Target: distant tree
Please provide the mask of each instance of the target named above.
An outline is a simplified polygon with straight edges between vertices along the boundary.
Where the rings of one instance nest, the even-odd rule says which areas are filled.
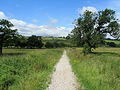
[[[48,41],[47,43],[46,41],[45,47],[48,48],[54,48],[54,47],[53,43]]]
[[[82,44],[83,48],[84,46],[83,51],[85,54],[90,53],[92,52],[92,48],[97,48],[99,44],[102,44],[100,43],[104,42],[105,38],[108,33],[113,37],[115,38],[119,38],[120,34],[120,27],[118,22],[116,18],[115,17],[115,11],[108,9],[103,10],[105,11],[101,11],[94,13],[90,11],[87,10],[83,13],[85,14],[80,15],[80,17],[79,18],[75,20],[75,27],[72,31],[71,38],[72,36],[73,41],[77,42],[75,43],[81,46]]]
[[[15,47],[25,48],[27,45],[27,38],[26,37],[22,35],[16,34],[14,37],[14,41]]]
[[[59,43],[57,41],[53,41],[52,43],[54,48],[55,48],[59,47]]]
[[[117,45],[113,42],[107,42],[107,45],[111,47],[116,47]]]
[[[66,46],[63,42],[59,42],[58,45],[58,47],[65,47]]]
[[[39,36],[37,36],[33,35],[29,37],[27,41],[27,44],[28,48],[42,48],[43,44],[42,42],[42,38]]]
[[[66,35],[66,39],[70,39],[71,37],[71,35],[69,33],[67,37]]]
[[[107,40],[111,40],[113,39],[107,38],[105,39]]]

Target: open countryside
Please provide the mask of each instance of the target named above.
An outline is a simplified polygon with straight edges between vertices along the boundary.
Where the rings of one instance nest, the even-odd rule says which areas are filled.
[[[27,0],[23,1],[15,0],[10,1],[6,0],[1,2],[0,7],[0,90],[120,90],[120,16],[120,12],[119,7],[120,1],[114,0],[105,0],[107,1],[95,0],[88,1],[86,0],[83,1],[79,0],[73,0],[69,1],[65,0],[58,1],[54,0],[49,1],[47,0],[42,1],[36,0]]]

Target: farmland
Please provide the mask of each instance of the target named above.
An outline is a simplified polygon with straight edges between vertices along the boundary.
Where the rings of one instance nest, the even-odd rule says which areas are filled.
[[[0,57],[0,90],[44,90],[46,88],[50,81],[49,76],[52,73],[54,65],[57,63],[62,54],[63,50],[64,49],[4,49],[3,51],[4,55]]]

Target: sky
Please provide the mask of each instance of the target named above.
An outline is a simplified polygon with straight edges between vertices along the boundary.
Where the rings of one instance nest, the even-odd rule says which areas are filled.
[[[71,31],[74,27],[73,21],[80,16],[78,15],[83,12],[85,10],[98,11],[103,10],[107,8],[112,9],[116,11],[116,17],[119,18],[120,18],[120,0],[1,0],[0,3],[0,19],[7,19],[13,23],[14,24],[14,28],[17,28],[19,33],[26,36],[32,35],[49,36],[67,36]]]

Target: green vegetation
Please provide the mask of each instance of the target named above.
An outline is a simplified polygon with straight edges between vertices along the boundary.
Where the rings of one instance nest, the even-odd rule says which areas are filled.
[[[114,43],[116,47],[120,47],[120,40],[104,40],[108,43]]]
[[[114,42],[114,43],[119,45],[120,43],[120,41],[116,40],[106,40],[106,42]]]
[[[83,85],[86,90],[120,90],[120,49],[118,48],[99,48],[95,50],[95,53],[91,54],[89,54],[85,56],[81,53],[82,51],[82,49],[80,48],[71,48],[69,49],[68,50],[68,54],[71,60],[71,65],[72,63],[73,70],[75,73],[77,77],[80,84]]]
[[[43,40],[66,40],[65,37],[52,37],[48,36],[50,37],[42,37]]]
[[[115,11],[114,11],[110,9],[106,9],[101,11],[96,12],[92,12],[87,10],[82,14],[81,14],[79,18],[75,20],[75,27],[72,31],[71,38],[73,39],[74,43],[76,43],[77,46],[83,46],[84,50],[83,48],[83,53],[86,54],[91,53],[93,48],[94,49],[98,47],[98,46],[104,43],[105,39],[105,36],[106,38],[107,34],[109,34],[113,37],[115,38],[119,38],[120,34],[120,23],[119,25],[118,21],[115,16]]]
[[[33,48],[42,48],[43,44],[42,41],[41,36],[37,36],[33,35],[29,37],[27,43],[27,47],[31,48],[35,47]]]
[[[58,46],[59,48],[62,44],[62,47],[67,47],[76,46],[71,42],[70,38],[69,40],[62,37],[61,38],[59,37],[42,37],[42,40],[44,44],[48,43],[48,42],[52,44],[58,43],[60,46]]]
[[[46,88],[49,82],[50,81],[49,76],[53,70],[53,68],[56,63],[59,59],[60,58],[63,51],[62,49],[4,49],[4,55],[0,57],[0,90],[42,90]]]
[[[61,56],[63,51],[62,47],[83,47],[83,49],[79,48],[71,48],[67,49],[69,55],[71,59],[71,63],[73,68],[73,70],[76,74],[78,78],[78,80],[83,87],[88,90],[120,90],[120,49],[118,48],[99,48],[93,53],[92,54],[93,49],[94,49],[100,46],[115,47],[120,47],[120,41],[118,41],[107,39],[106,41],[106,37],[108,33],[113,37],[115,38],[119,38],[120,34],[120,26],[115,16],[115,11],[108,9],[104,9],[106,10],[95,12],[87,11],[87,10],[77,19],[75,21],[75,26],[70,35],[69,33],[67,37],[44,37],[33,35],[28,37],[26,36],[20,35],[17,31],[17,29],[11,29],[14,25],[9,21],[4,19],[0,19],[0,56],[0,90],[42,90],[46,89],[47,86],[50,81],[49,77],[53,70],[54,66]],[[2,47],[7,48],[13,48],[15,49],[4,49],[2,55]],[[55,49],[39,49],[41,48],[57,48]],[[30,48],[28,49],[20,49],[22,48]],[[74,43],[72,42],[70,41],[74,41]]]

